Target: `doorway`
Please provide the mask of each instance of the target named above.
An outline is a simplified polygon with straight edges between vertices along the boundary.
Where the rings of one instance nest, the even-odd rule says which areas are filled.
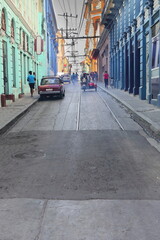
[[[3,78],[4,94],[8,94],[8,71],[7,56],[7,43],[4,41],[2,41],[2,50],[3,66]]]
[[[24,93],[23,88],[23,54],[24,53],[20,52],[20,62],[21,72],[20,85],[20,93],[23,94]]]

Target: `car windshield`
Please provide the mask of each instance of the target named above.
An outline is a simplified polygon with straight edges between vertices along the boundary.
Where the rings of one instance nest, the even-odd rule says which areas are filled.
[[[50,78],[48,79],[46,78],[41,80],[41,85],[45,85],[56,84],[60,84],[60,79],[56,78]]]
[[[63,75],[63,77],[71,77],[68,75]]]

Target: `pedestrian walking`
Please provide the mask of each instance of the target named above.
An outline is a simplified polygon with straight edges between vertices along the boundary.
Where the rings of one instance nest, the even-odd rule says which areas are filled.
[[[30,89],[31,97],[33,97],[34,87],[36,78],[35,77],[32,73],[32,71],[29,71],[29,76],[28,74],[27,80],[29,84]]]
[[[90,72],[90,77],[93,82],[94,80],[94,72]]]
[[[108,88],[108,83],[109,75],[106,70],[103,76],[104,78],[105,88]]]
[[[75,78],[77,82],[78,80],[78,76],[79,76],[77,72],[76,71]]]
[[[76,76],[74,72],[71,76],[71,79],[74,86],[75,82]]]
[[[96,81],[97,83],[98,79],[98,74],[95,70],[94,75],[94,81]]]

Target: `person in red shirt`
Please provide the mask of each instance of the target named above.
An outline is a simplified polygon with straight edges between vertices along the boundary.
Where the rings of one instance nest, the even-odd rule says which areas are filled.
[[[103,76],[104,78],[105,88],[108,88],[108,83],[109,75],[106,70]]]

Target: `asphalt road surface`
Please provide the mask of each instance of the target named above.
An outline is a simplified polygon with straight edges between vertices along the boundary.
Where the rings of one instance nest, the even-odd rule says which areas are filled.
[[[66,85],[66,97],[62,100],[57,99],[40,101],[5,135],[0,140],[0,240],[29,240],[122,240],[159,240],[160,232],[160,153],[148,141],[140,126],[132,120],[126,109],[100,89],[96,92],[92,90],[84,92],[80,90],[80,85]]]

